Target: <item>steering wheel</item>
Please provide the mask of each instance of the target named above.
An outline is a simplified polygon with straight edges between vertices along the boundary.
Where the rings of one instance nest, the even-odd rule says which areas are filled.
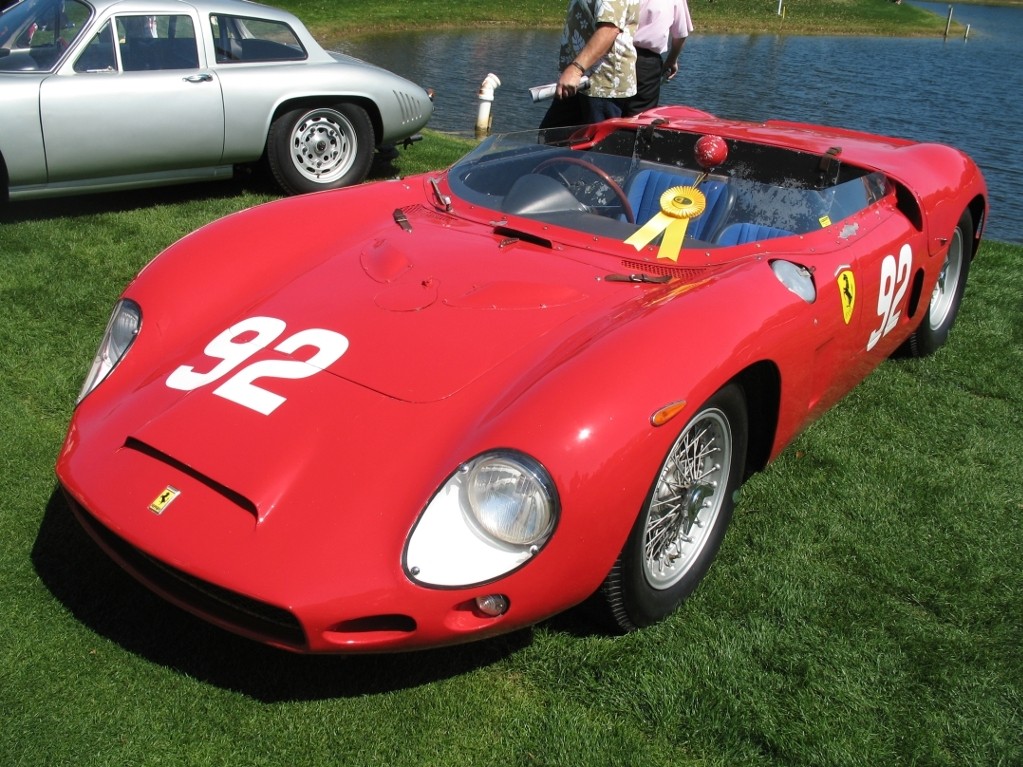
[[[635,220],[634,212],[626,194],[620,185],[606,172],[589,161],[575,157],[565,157],[560,156],[541,161],[531,172],[540,173],[549,167],[560,164],[575,165],[595,175],[615,194],[622,206],[627,222],[634,224]],[[562,181],[568,186],[567,180],[559,174]]]

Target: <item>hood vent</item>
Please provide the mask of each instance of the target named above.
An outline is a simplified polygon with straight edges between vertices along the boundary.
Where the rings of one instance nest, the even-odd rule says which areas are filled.
[[[258,510],[255,503],[241,494],[229,488],[150,445],[132,437],[128,437],[124,445],[125,449],[132,450],[164,464],[179,472],[188,476],[222,496],[229,501],[258,519]]]
[[[623,259],[621,264],[626,272],[641,272],[649,274],[665,275],[687,281],[695,281],[702,278],[710,269],[702,267],[688,267],[642,261]]]

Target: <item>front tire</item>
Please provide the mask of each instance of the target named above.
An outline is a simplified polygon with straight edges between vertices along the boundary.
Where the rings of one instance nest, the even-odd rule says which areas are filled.
[[[365,110],[353,104],[341,104],[332,106],[306,107],[284,113],[272,122],[267,141],[267,156],[270,168],[276,181],[287,194],[298,194],[342,187],[359,183],[365,179],[372,163],[375,145],[372,123]]]
[[[952,235],[940,275],[931,297],[926,314],[918,327],[907,340],[910,356],[921,357],[932,354],[945,344],[958,313],[962,299],[973,254],[973,220],[968,210],[963,212],[958,224]]]
[[[732,516],[735,494],[742,481],[748,433],[748,419],[744,395],[738,386],[733,383],[720,390],[697,411],[678,436],[664,460],[622,552],[605,581],[602,592],[614,623],[623,632],[656,623],[671,614],[693,591],[706,574],[716,554]]]

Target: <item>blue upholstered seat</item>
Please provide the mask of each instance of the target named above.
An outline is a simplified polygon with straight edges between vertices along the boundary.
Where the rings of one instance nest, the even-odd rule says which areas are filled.
[[[634,212],[636,224],[644,224],[660,211],[660,196],[671,187],[693,185],[696,179],[695,175],[644,169],[630,179],[627,189],[627,195]],[[707,199],[704,212],[689,222],[687,236],[701,240],[712,241],[729,213],[735,201],[734,191],[728,183],[718,180],[706,180],[698,186]]]
[[[769,226],[750,223],[736,223],[728,226],[719,234],[715,241],[718,245],[736,245],[790,235],[794,232]]]

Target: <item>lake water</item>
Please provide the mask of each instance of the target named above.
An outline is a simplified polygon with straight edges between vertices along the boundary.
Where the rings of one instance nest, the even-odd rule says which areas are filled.
[[[968,37],[921,39],[755,35],[700,35],[697,29],[685,46],[679,75],[662,89],[662,104],[683,103],[723,116],[749,120],[776,118],[821,123],[926,141],[952,144],[968,152],[984,169],[991,195],[991,213],[987,234],[990,239],[1023,243],[1023,155],[1017,142],[1023,135],[1023,69],[1019,57],[1023,35],[1023,8],[963,5],[954,7],[954,20],[971,25]],[[556,80],[560,30],[475,30],[373,36],[355,41],[328,41],[328,46],[390,69],[437,91],[433,129],[473,135],[478,107],[477,90],[491,71],[501,79],[491,111],[494,132],[536,128],[547,106],[530,102],[528,87]],[[944,17],[949,13],[947,4],[916,3]]]

